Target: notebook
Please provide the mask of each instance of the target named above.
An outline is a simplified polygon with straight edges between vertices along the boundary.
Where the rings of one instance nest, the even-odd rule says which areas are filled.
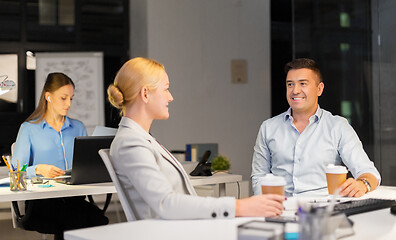
[[[60,178],[54,179],[58,182],[60,182],[73,185],[82,184],[96,183],[111,182],[110,176],[98,152],[101,149],[105,149],[110,148],[111,143],[115,136],[87,136],[85,137],[76,137],[74,141],[73,161],[71,175],[68,177],[63,176]]]

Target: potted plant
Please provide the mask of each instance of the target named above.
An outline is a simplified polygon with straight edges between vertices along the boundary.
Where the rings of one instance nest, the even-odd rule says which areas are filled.
[[[227,157],[220,155],[218,155],[218,156],[213,159],[212,159],[211,163],[211,167],[212,171],[217,172],[228,172],[228,171],[230,167],[230,163]]]

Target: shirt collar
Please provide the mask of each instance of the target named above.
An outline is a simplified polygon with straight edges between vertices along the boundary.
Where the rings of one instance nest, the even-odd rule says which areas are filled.
[[[284,119],[286,122],[289,118],[290,120],[290,117],[292,117],[291,113],[291,109],[289,106],[289,108],[286,112],[284,118]]]
[[[61,129],[61,130],[65,129],[69,127],[73,127],[73,125],[69,118],[70,117],[65,116],[65,121]],[[44,118],[41,123],[39,124],[41,124],[41,128],[43,128],[43,130],[46,126],[50,126],[46,121]]]
[[[318,106],[318,107],[314,115],[313,115],[315,119],[313,120],[316,122],[318,122],[321,118],[323,114],[323,110],[321,109],[319,105]],[[285,121],[289,119],[292,119],[292,113],[290,112],[293,110],[289,107],[290,108],[286,111],[285,116]],[[310,119],[312,117],[311,115]]]
[[[156,141],[154,137],[141,127],[138,123],[133,120],[129,118],[124,116],[123,118],[122,116],[119,126],[122,126],[133,129],[134,130],[140,135],[151,142],[154,141]]]

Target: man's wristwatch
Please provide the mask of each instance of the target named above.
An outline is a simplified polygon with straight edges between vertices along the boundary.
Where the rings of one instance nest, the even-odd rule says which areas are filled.
[[[366,193],[371,191],[371,186],[367,179],[363,178],[359,178],[359,179],[356,180],[358,181],[362,181],[365,185],[367,189]]]

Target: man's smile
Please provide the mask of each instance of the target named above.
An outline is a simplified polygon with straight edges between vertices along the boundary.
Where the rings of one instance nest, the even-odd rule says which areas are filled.
[[[292,97],[293,100],[301,100],[305,99],[305,97]]]

